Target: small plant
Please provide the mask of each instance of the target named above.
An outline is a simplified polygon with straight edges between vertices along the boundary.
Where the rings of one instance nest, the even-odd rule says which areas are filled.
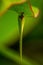
[[[0,17],[3,16],[4,13],[12,6],[18,4],[18,5],[23,3],[27,2],[28,6],[29,6],[32,13],[32,17],[36,18],[39,14],[39,9],[36,8],[36,12],[34,12],[34,8],[32,6],[30,2],[30,0],[0,0]],[[20,59],[21,65],[23,61],[22,60],[22,42],[23,32],[25,20],[24,19],[25,15],[24,17],[24,12],[18,13],[21,14],[17,17],[19,17],[18,20],[19,29],[20,39]],[[10,55],[9,54],[11,53],[8,54],[9,50],[6,51],[5,49],[4,53]],[[24,6],[24,8],[25,8],[25,7]]]

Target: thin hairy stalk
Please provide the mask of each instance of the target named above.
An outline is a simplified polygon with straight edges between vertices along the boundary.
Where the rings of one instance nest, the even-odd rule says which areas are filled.
[[[22,63],[22,41],[23,35],[24,23],[24,16],[22,19],[21,29],[20,38],[20,55],[21,65]]]
[[[24,23],[24,14],[23,16],[24,12],[21,12],[18,19],[19,25],[19,36],[20,40],[19,38],[20,48],[20,65],[22,64],[22,41],[23,35]]]

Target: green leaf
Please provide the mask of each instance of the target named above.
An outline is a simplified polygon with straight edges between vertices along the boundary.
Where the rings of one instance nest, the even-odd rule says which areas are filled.
[[[7,12],[8,8],[10,8],[12,5],[19,4],[26,2],[29,2],[26,0],[16,0],[18,1],[14,0],[0,0],[0,4],[1,2],[0,7],[0,17],[6,10]],[[37,8],[34,9],[38,11],[36,12],[35,13],[33,6],[29,3],[31,2],[27,3],[28,4],[28,8],[30,8],[31,13],[32,11],[32,16],[37,17],[39,14],[39,9]],[[24,8],[25,10],[25,7]]]
[[[32,17],[34,12],[34,18],[35,16],[36,18],[39,14],[39,7],[38,6],[29,5],[26,1],[25,3],[14,5],[11,7],[10,6],[10,10],[16,11],[16,12],[20,14],[22,12],[24,12],[24,14],[30,17]],[[31,6],[31,8],[29,7]],[[32,8],[32,10],[30,9]],[[33,10],[33,13],[32,11]]]
[[[2,43],[1,46],[4,42],[5,43],[8,41],[12,41],[17,40],[18,35],[19,37],[18,28],[18,14],[15,12],[8,10],[10,11],[7,11],[4,15],[0,17],[0,43]]]
[[[0,15],[2,15],[6,10],[7,12],[7,9],[11,6],[16,4],[20,4],[26,1],[27,0],[0,0]]]
[[[31,16],[32,14],[32,13],[27,3],[26,1],[25,3],[14,5],[10,7],[10,10],[16,11],[20,16],[21,12],[24,12],[24,16],[25,15]]]

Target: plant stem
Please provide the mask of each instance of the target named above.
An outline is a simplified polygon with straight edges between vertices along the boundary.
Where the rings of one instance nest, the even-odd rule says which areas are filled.
[[[20,38],[20,60],[21,60],[20,64],[22,65],[22,41],[23,35],[24,23],[24,18],[23,16],[21,27]]]
[[[22,64],[22,31],[21,29],[20,40],[20,60],[21,60],[20,64]]]

